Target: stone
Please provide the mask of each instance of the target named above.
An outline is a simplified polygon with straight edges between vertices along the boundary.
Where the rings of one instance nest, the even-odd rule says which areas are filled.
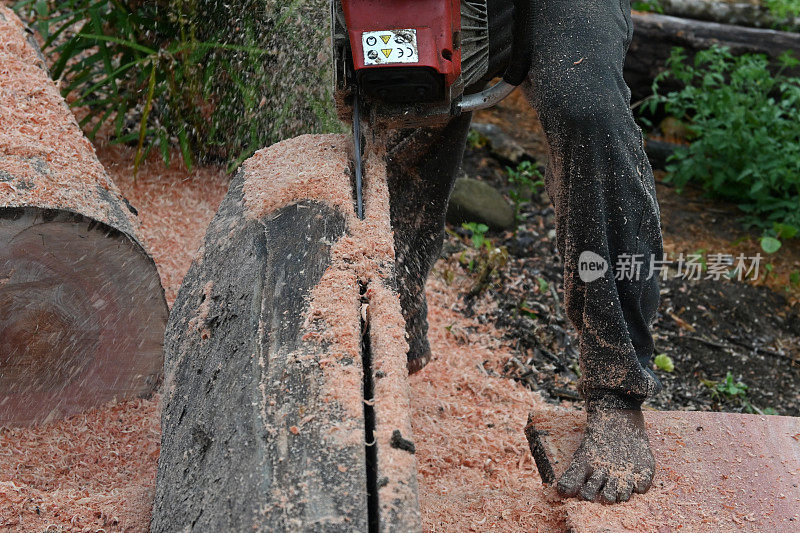
[[[493,155],[505,163],[516,164],[524,160],[529,160],[533,159],[517,141],[511,136],[504,132],[501,128],[494,124],[482,123],[473,123],[471,127],[480,135],[485,138]]]
[[[484,223],[492,229],[501,230],[513,229],[515,225],[515,212],[513,206],[503,197],[501,193],[487,183],[471,178],[460,178],[456,180],[447,211],[447,221],[453,224],[459,225],[466,222]]]

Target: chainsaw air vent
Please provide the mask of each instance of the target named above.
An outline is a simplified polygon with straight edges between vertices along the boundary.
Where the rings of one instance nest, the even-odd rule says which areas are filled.
[[[465,86],[468,87],[485,77],[489,68],[489,17],[487,7],[487,0],[461,0],[461,32],[462,60],[462,74]]]

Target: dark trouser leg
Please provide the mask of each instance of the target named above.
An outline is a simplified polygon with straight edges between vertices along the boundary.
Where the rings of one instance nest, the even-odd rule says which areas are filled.
[[[657,275],[648,279],[651,259],[659,260],[663,256],[658,208],[652,171],[644,153],[641,131],[634,122],[629,106],[630,93],[622,77],[623,59],[632,34],[629,0],[548,0],[535,3],[535,53],[527,92],[541,119],[549,143],[550,159],[547,171],[547,189],[556,209],[557,243],[565,265],[564,278],[565,304],[568,317],[579,332],[582,375],[581,389],[588,400],[635,406],[661,386],[649,368],[654,345],[649,328],[658,306]],[[579,257],[589,250],[606,260],[610,269],[598,280],[583,282],[579,274]],[[615,279],[618,263],[643,262],[639,277]]]
[[[471,116],[465,115],[452,121],[444,128],[423,128],[397,134],[389,150],[388,175],[392,222],[395,238],[397,276],[401,303],[409,341],[408,366],[410,373],[418,371],[430,360],[431,353],[427,335],[427,308],[424,290],[426,279],[441,250],[447,202],[461,162]]]

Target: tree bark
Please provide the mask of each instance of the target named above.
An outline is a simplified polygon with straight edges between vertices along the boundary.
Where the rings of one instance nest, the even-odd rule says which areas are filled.
[[[777,28],[794,31],[800,28],[800,19],[793,17],[779,18],[758,0],[745,1],[739,0],[659,0],[658,3],[661,7],[664,14],[678,17],[695,19],[721,23],[764,28]]]
[[[634,34],[625,63],[625,78],[632,92],[632,101],[638,101],[652,94],[651,87],[653,79],[664,69],[673,47],[684,47],[691,58],[697,51],[709,48],[713,45],[728,46],[734,54],[753,53],[766,54],[776,65],[778,56],[787,51],[794,52],[796,57],[800,57],[800,34],[771,30],[760,29],[653,14],[645,14],[633,13]],[[796,68],[789,74],[800,74],[800,69]]]
[[[0,7],[0,140],[0,425],[36,423],[73,414],[113,399],[121,400],[153,393],[161,374],[163,333],[168,312],[155,264],[142,245],[135,213],[106,174],[55,86],[50,80],[35,42],[19,19],[8,8]]]
[[[205,243],[182,284],[167,327],[162,445],[151,529],[154,533],[190,529],[205,531],[368,531],[419,531],[420,523],[405,368],[404,329],[396,292],[391,290],[392,270],[384,261],[373,261],[359,250],[365,223],[354,218],[345,139],[338,136],[305,136],[270,147],[242,166],[207,233]],[[370,229],[392,242],[390,227],[372,223]],[[368,204],[368,218],[388,221],[388,202],[380,218]],[[399,333],[402,345],[388,337]],[[365,279],[379,270],[383,275]]]

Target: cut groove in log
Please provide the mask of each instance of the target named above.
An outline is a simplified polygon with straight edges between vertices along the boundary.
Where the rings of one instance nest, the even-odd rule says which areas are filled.
[[[36,423],[70,415],[113,399],[121,400],[151,394],[159,381],[167,308],[155,264],[139,242],[136,214],[108,177],[46,71],[35,43],[14,13],[0,5],[0,149],[0,425]]]
[[[340,135],[298,137],[261,151],[242,166],[207,233],[206,241],[181,286],[167,329],[162,444],[151,529],[156,533],[191,528],[207,531],[417,531],[421,530],[413,446],[393,447],[393,432],[411,443],[405,329],[393,280],[393,239],[389,223],[388,192],[382,165],[367,161],[366,220],[360,221],[354,216],[347,141]],[[371,357],[362,358],[362,334],[366,331]],[[367,417],[373,426],[372,441],[366,443]],[[372,493],[368,489],[368,477],[376,481]],[[368,397],[370,380],[375,397]]]

